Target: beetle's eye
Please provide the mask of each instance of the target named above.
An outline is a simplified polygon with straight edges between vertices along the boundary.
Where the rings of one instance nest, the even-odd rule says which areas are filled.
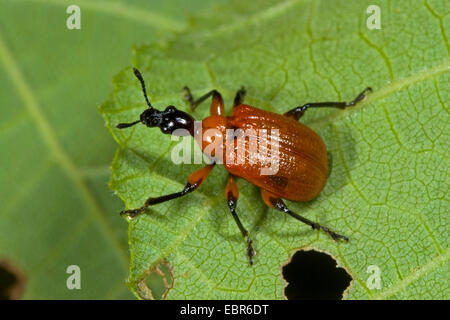
[[[173,106],[168,106],[165,111],[168,112],[172,112],[176,111],[176,108]]]

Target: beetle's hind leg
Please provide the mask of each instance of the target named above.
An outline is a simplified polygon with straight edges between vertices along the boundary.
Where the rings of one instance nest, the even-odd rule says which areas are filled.
[[[367,92],[372,92],[372,89],[369,87],[367,87],[353,100],[349,102],[323,102],[311,103],[307,103],[301,106],[299,106],[283,114],[286,116],[291,117],[297,120],[301,118],[306,110],[310,108],[331,107],[343,109],[347,107],[353,106],[365,98]]]
[[[250,265],[253,265],[253,259],[255,252],[252,245],[252,241],[249,236],[248,232],[242,224],[235,210],[238,198],[238,191],[237,186],[234,180],[232,175],[230,173],[225,193],[227,200],[228,206],[232,215],[240,230],[242,235],[246,239],[247,245],[247,257],[248,255]]]
[[[262,189],[262,196],[265,203],[270,207],[288,214],[294,218],[310,226],[314,229],[318,229],[323,231],[329,235],[334,241],[341,240],[348,241],[348,238],[331,230],[328,228],[323,226],[316,222],[314,222],[297,214],[293,212],[289,209],[287,207],[283,201],[279,196],[275,195],[268,191]]]
[[[182,191],[155,198],[152,197],[148,198],[143,206],[135,209],[124,210],[119,214],[123,215],[125,214],[131,218],[133,218],[139,214],[143,213],[150,206],[154,205],[174,199],[185,195],[197,189],[206,179],[210,172],[214,166],[214,163],[202,168],[192,173],[189,177],[188,182]]]

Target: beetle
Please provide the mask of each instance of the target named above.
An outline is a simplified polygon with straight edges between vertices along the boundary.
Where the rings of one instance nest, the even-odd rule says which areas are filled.
[[[252,241],[248,232],[237,215],[236,208],[238,197],[238,189],[235,181],[236,177],[242,178],[259,187],[265,204],[271,208],[285,213],[315,229],[321,230],[330,236],[335,241],[341,240],[348,241],[348,238],[316,222],[310,220],[290,210],[283,200],[298,201],[309,201],[317,197],[324,187],[328,176],[328,159],[325,143],[313,130],[298,121],[309,108],[331,107],[342,109],[353,106],[365,98],[367,92],[372,92],[371,88],[367,87],[351,102],[324,102],[308,103],[295,107],[282,115],[253,107],[242,103],[246,93],[244,86],[236,92],[230,117],[224,115],[224,102],[220,93],[214,89],[195,100],[188,86],[183,88],[186,92],[184,99],[191,105],[191,111],[207,99],[211,97],[210,115],[202,120],[201,129],[205,134],[199,136],[196,131],[193,117],[171,105],[161,112],[153,107],[148,98],[143,77],[138,69],[133,68],[134,73],[140,84],[148,108],[140,114],[140,119],[130,123],[120,123],[115,127],[122,129],[141,123],[149,127],[159,127],[164,134],[176,134],[176,130],[183,129],[196,139],[203,152],[214,142],[215,138],[207,134],[208,129],[214,129],[225,136],[228,129],[250,129],[257,133],[263,129],[277,129],[279,134],[278,139],[278,171],[271,175],[261,175],[261,163],[240,163],[223,161],[223,165],[229,173],[225,194],[230,212],[247,244],[246,254],[252,266],[255,253]],[[146,211],[148,207],[186,195],[199,188],[206,179],[217,162],[216,160],[191,174],[186,185],[182,191],[158,197],[150,197],[140,208],[124,210],[120,214],[133,218]],[[246,160],[258,155],[255,152],[244,145]],[[255,137],[260,143],[268,137]],[[234,135],[233,140],[239,139]],[[232,145],[236,146],[234,140]]]

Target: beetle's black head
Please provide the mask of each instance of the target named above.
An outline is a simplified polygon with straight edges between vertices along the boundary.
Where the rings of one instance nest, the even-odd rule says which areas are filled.
[[[162,132],[166,134],[173,134],[176,129],[184,129],[184,132],[193,135],[194,129],[194,119],[189,114],[177,109],[173,106],[168,106],[163,112],[153,108],[148,99],[143,78],[140,72],[134,68],[133,70],[135,75],[138,79],[140,81],[145,99],[149,108],[144,111],[140,116],[140,119],[134,122],[128,123],[119,123],[116,127],[120,129],[127,128],[140,122],[149,127],[159,127]],[[182,130],[175,132],[178,135],[184,135]]]
[[[159,111],[153,108],[145,110],[140,116],[140,121],[144,124],[149,127],[159,127],[162,132],[166,134],[172,134],[175,130],[179,129],[183,129],[193,135],[194,119],[190,115],[184,112],[177,109],[173,106],[169,106],[163,111]]]

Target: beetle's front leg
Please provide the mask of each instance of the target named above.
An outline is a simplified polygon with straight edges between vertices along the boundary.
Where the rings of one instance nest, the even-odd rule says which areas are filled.
[[[190,89],[186,85],[183,89],[187,92],[186,93],[183,98],[189,103],[191,107],[191,111],[195,110],[196,107],[211,96],[213,97],[211,102],[210,111],[210,115],[224,115],[224,102],[222,97],[220,93],[215,89],[210,91],[204,95],[199,98],[195,100],[192,94]]]
[[[185,195],[197,189],[206,179],[215,164],[215,163],[207,166],[196,171],[189,176],[188,182],[182,191],[159,197],[155,198],[149,197],[143,206],[135,209],[124,210],[119,214],[123,215],[125,214],[129,216],[127,217],[133,218],[139,214],[144,212],[150,206],[154,205],[177,198]]]
[[[246,91],[243,85],[236,93],[234,100],[233,106],[232,108],[231,115],[235,115],[234,114],[238,106],[242,104],[245,96],[246,95]]]
[[[355,99],[349,102],[323,102],[311,103],[307,103],[301,106],[299,106],[283,114],[286,116],[291,117],[297,120],[299,120],[306,110],[310,108],[327,107],[331,107],[343,109],[347,107],[356,105],[359,102],[365,98],[367,92],[371,92],[373,90],[369,87],[365,88]]]

